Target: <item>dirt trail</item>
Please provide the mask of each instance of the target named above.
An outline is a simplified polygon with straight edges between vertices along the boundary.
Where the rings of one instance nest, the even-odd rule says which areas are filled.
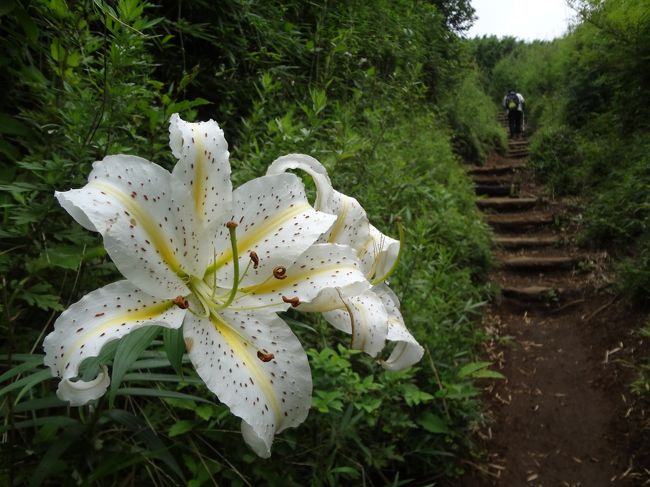
[[[549,200],[544,188],[533,183],[532,170],[526,166],[527,140],[511,140],[507,157],[493,156],[485,166],[472,168],[469,172],[481,197],[478,203],[495,233],[495,254],[500,264],[492,279],[501,289],[501,297],[487,308],[483,325],[494,338],[487,353],[507,379],[486,384],[486,396],[493,421],[488,429],[481,432],[488,459],[461,483],[467,487],[503,486],[585,487],[642,485],[630,464],[628,424],[622,419],[629,406],[629,393],[614,360],[629,343],[629,324],[619,327],[627,312],[616,297],[605,292],[602,278],[607,256],[602,253],[586,253],[575,246],[575,225],[572,219],[572,209],[562,202]]]

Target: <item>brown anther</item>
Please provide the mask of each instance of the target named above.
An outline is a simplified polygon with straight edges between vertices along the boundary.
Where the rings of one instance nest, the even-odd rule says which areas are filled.
[[[188,309],[189,307],[189,301],[184,297],[180,295],[173,299],[174,304],[176,304],[179,308],[184,309]]]
[[[260,260],[259,257],[255,251],[251,251],[249,254],[249,256],[253,264],[253,268],[256,269],[258,268]]]
[[[274,359],[275,358],[273,353],[271,353],[263,351],[257,351],[257,357],[263,362],[268,362]]]
[[[278,266],[273,269],[273,276],[277,279],[281,280],[286,278],[286,268],[283,266]]]
[[[226,223],[226,227],[229,229],[233,229],[237,227],[239,225],[236,222],[231,220],[232,221],[230,221]]]
[[[292,307],[296,307],[300,305],[300,301],[298,297],[296,296],[289,298],[285,296],[282,296],[282,300],[286,303],[292,304],[291,305]]]

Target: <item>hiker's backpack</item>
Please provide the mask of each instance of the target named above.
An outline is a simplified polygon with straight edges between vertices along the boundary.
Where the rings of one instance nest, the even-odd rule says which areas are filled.
[[[511,93],[507,95],[506,100],[506,106],[509,111],[514,111],[518,109],[519,104],[519,100],[518,96],[514,93]]]

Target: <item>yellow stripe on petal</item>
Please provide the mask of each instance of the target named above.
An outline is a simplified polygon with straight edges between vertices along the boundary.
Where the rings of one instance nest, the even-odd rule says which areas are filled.
[[[244,251],[248,249],[253,248],[255,243],[260,241],[275,230],[282,226],[285,222],[302,213],[309,211],[312,207],[307,203],[301,203],[288,208],[281,212],[276,213],[274,216],[270,217],[253,230],[240,237],[238,235],[237,246],[239,255],[243,255]],[[232,251],[230,248],[220,255],[213,264],[209,266],[206,272],[206,276],[214,272],[226,263],[232,260]]]
[[[345,273],[343,274],[360,273],[359,268],[353,265],[339,264],[332,264],[328,265],[322,265],[315,269],[305,269],[293,271],[289,271],[285,279],[279,280],[272,277],[260,284],[240,289],[243,293],[249,293],[264,294],[272,292],[277,292],[280,290],[294,287],[299,291],[301,282],[308,286],[308,281],[323,275],[328,274]],[[299,286],[292,286],[297,283]]]
[[[269,405],[272,410],[276,420],[277,428],[281,425],[283,417],[281,409],[273,387],[270,380],[261,366],[261,362],[255,355],[257,347],[236,332],[223,321],[212,315],[210,320],[217,331],[224,339],[233,351],[240,359],[247,369],[251,377],[263,392],[267,399]]]
[[[202,192],[204,180],[205,164],[205,152],[204,145],[202,141],[202,136],[197,136],[194,125],[192,128],[192,132],[194,135],[193,139],[195,144],[196,156],[194,162],[193,194],[194,205],[197,215],[202,215],[205,204],[205,200],[202,196]]]
[[[175,254],[162,233],[156,225],[155,221],[147,211],[132,198],[128,196],[121,190],[109,183],[96,181],[91,181],[88,186],[94,187],[104,192],[113,197],[121,203],[144,229],[150,238],[152,244],[159,253],[163,260],[172,271],[177,274],[181,274],[182,270],[181,266]]]
[[[67,349],[63,359],[63,363],[68,363],[72,354],[80,348],[86,343],[96,338],[112,334],[110,330],[118,329],[123,326],[133,326],[141,322],[146,322],[153,321],[161,315],[175,306],[173,301],[164,301],[129,312],[127,312],[111,317],[99,325],[93,325],[86,333],[82,333],[85,327],[83,322],[79,324],[80,328],[76,331],[81,335]]]
[[[339,234],[340,234],[344,227],[345,221],[347,217],[349,206],[348,202],[346,198],[342,198],[343,206],[333,226],[330,234],[328,238],[328,243],[334,243],[338,241]]]

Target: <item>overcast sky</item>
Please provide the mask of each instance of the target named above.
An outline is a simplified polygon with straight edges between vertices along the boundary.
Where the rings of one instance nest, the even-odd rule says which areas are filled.
[[[573,12],[567,5],[565,0],[472,0],[471,2],[476,11],[477,19],[467,34],[468,37],[480,36],[484,35],[511,36],[524,40],[542,39],[549,40],[563,35],[566,31]]]

